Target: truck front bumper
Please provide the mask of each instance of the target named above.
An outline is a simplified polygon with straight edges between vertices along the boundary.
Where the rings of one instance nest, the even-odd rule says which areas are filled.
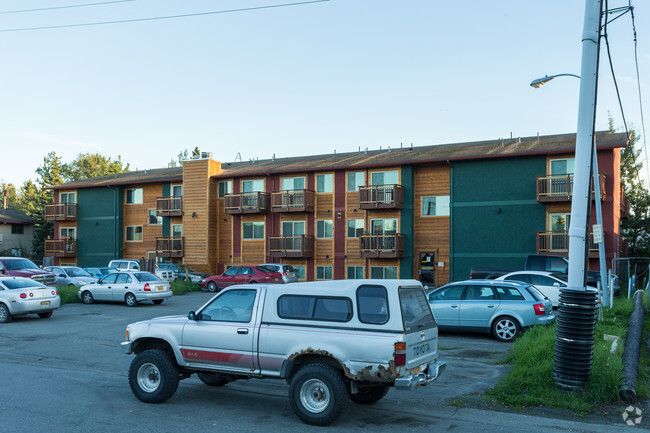
[[[132,343],[129,341],[125,341],[121,343],[121,348],[124,353],[127,354],[127,355],[132,353]]]
[[[437,361],[434,363],[429,365],[427,372],[418,373],[395,379],[394,387],[399,390],[409,390],[419,386],[424,386],[438,378],[444,370],[446,366],[446,362],[441,361]]]

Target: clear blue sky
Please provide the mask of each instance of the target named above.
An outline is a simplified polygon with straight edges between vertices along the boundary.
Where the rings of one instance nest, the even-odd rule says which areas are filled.
[[[537,90],[528,86],[531,81],[546,74],[580,73],[581,43],[585,3],[581,0],[520,1],[334,0],[319,3],[174,19],[32,31],[0,32],[0,144],[0,179],[18,186],[31,177],[48,152],[54,150],[67,162],[83,151],[114,157],[119,155],[135,169],[165,167],[181,150],[199,147],[221,161],[233,161],[239,152],[243,159],[279,157],[384,148],[404,145],[425,145],[572,132],[576,131],[579,83],[575,78],[559,78]],[[137,0],[112,4],[24,13],[0,14],[0,30],[177,15],[281,4],[285,1],[259,0]],[[609,25],[610,44],[627,119],[641,133],[641,127],[630,16],[626,15]],[[648,4],[634,0],[642,92],[647,117],[650,112],[650,29]],[[607,113],[611,111],[617,127],[623,125],[606,56],[602,50],[596,129],[607,129]],[[0,12],[98,2],[102,0],[0,0]],[[627,0],[609,0],[610,8],[627,5]]]

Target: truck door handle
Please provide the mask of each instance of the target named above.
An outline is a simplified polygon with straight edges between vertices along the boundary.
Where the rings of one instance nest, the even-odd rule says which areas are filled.
[[[245,328],[238,328],[237,331],[238,334],[248,334],[248,332],[249,330]]]

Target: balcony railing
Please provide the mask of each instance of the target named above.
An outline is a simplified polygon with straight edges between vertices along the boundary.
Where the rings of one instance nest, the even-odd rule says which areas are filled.
[[[537,176],[537,183],[536,190],[538,202],[555,202],[570,201],[573,194],[573,174],[567,174],[563,175],[559,175]],[[605,200],[606,194],[605,187],[606,177],[606,173],[600,173],[599,177],[600,197],[601,201]],[[594,191],[592,187],[592,201],[594,198]]]
[[[359,205],[360,209],[402,209],[404,200],[404,187],[400,185],[373,185],[371,186],[363,186],[359,187]]]
[[[543,254],[556,255],[568,257],[569,239],[568,233],[546,232],[537,232],[537,254]],[[598,257],[598,244],[594,243],[593,237],[593,233],[590,232],[589,237],[589,258]]]
[[[45,240],[45,247],[44,254],[45,256],[62,257],[77,257],[77,240],[71,239],[58,239],[56,240]]]
[[[620,218],[623,219],[628,219],[630,215],[630,202],[629,198],[625,195],[624,187],[622,186],[621,185],[620,192],[620,207],[621,211]]]
[[[45,206],[45,221],[69,221],[77,219],[77,205],[68,203],[60,203],[58,204],[51,204]]]
[[[230,214],[264,213],[268,212],[269,198],[269,193],[254,192],[252,193],[231,194],[225,195],[225,213]]]
[[[171,238],[165,237],[163,238],[156,238],[156,254],[158,257],[173,258],[179,258],[184,256],[183,248],[183,238]]]
[[[166,217],[179,216],[183,215],[182,197],[157,197],[157,216]]]
[[[360,240],[361,258],[403,258],[405,250],[405,238],[404,234],[397,233],[395,234],[389,234],[379,235],[375,234],[363,235],[360,236]]]
[[[270,237],[270,249],[269,247],[271,257],[278,258],[282,257],[293,258],[312,258],[314,249],[314,237],[309,235],[300,235],[298,236],[292,236]]]
[[[271,194],[271,208],[272,212],[314,212],[315,192],[311,190],[301,189],[298,190],[292,190],[276,191]]]

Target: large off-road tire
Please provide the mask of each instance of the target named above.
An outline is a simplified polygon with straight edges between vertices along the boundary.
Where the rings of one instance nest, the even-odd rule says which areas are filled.
[[[7,306],[1,303],[0,304],[0,323],[7,323],[11,321],[13,317],[9,310]]]
[[[208,291],[211,292],[216,292],[219,290],[218,286],[214,281],[210,281],[207,286]]]
[[[178,387],[180,378],[178,367],[172,354],[163,350],[156,349],[142,352],[135,357],[130,366],[129,371],[129,381],[130,387],[134,395],[140,400],[147,403],[160,403],[166,401],[174,394]]]
[[[132,293],[127,293],[125,296],[125,301],[126,305],[130,307],[134,307],[137,306],[138,302],[135,295]]]
[[[87,290],[83,292],[81,298],[83,303],[86,304],[90,304],[94,303],[94,298],[91,292]]]
[[[372,387],[366,388],[361,392],[350,395],[350,399],[354,402],[358,404],[372,404],[382,399],[387,393],[389,389],[387,386],[378,385]]]
[[[350,399],[350,395],[343,376],[341,372],[326,364],[310,364],[303,367],[295,374],[290,383],[289,394],[291,407],[297,416],[304,422],[308,424],[323,426],[331,424],[340,416]]]
[[[49,312],[44,312],[38,313],[38,316],[43,319],[46,319],[51,317],[53,313],[52,311],[47,311]]]
[[[500,341],[505,342],[512,342],[520,334],[521,330],[520,326],[517,320],[512,317],[508,316],[503,316],[496,318],[492,325],[492,333],[495,338]]]
[[[232,381],[229,376],[223,374],[198,372],[197,375],[200,380],[205,384],[211,386],[222,386]]]

